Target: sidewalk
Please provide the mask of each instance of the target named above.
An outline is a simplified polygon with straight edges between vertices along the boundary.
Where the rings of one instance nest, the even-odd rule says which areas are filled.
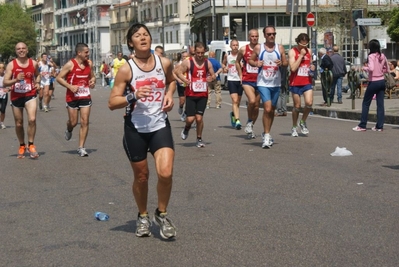
[[[317,114],[323,116],[336,118],[356,120],[360,120],[363,98],[356,98],[353,104],[351,99],[347,99],[351,95],[347,93],[342,93],[342,98],[343,104],[339,104],[336,102],[332,103],[330,107],[320,105],[324,102],[321,89],[320,81],[316,81],[314,92],[313,103],[313,114]],[[393,94],[391,99],[385,98],[384,104],[385,108],[385,123],[392,124],[399,124],[399,98]],[[375,100],[373,100],[370,107],[369,115],[368,120],[372,122],[376,122],[376,105]],[[287,103],[287,109],[291,112],[293,104],[291,96],[289,99],[289,103]],[[302,98],[302,108],[304,106]],[[337,100],[336,96],[334,101],[338,101]]]

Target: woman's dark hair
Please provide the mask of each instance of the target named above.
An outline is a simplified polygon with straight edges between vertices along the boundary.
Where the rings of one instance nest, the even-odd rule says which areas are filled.
[[[126,37],[128,49],[131,51],[129,52],[133,52],[134,49],[135,48],[130,45],[131,39],[131,38],[139,29],[143,28],[147,31],[152,41],[152,37],[150,32],[146,25],[140,23],[136,23],[131,26],[128,31]]]
[[[389,62],[396,68],[397,66],[397,61],[393,60]]]
[[[182,57],[182,53],[178,52],[176,56],[176,61],[179,62],[181,61]]]
[[[310,39],[308,35],[309,34],[304,33],[300,33],[296,39],[295,37],[295,41],[298,45],[300,42],[301,41],[307,41],[305,42],[309,43]]]
[[[379,41],[375,39],[371,39],[373,40],[370,40],[368,45],[369,51],[369,55],[375,53],[377,53],[381,55],[381,47]]]

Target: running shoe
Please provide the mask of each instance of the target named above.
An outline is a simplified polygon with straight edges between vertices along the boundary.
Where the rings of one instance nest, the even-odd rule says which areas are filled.
[[[19,159],[25,158],[25,155],[26,147],[23,145],[19,147],[19,149],[17,157]]]
[[[186,140],[188,138],[189,132],[190,131],[185,131],[185,129],[183,129],[181,133],[181,136],[182,140]]]
[[[69,141],[70,140],[72,136],[72,132],[70,132],[67,130],[65,130],[65,132],[64,136],[67,141]]]
[[[270,134],[266,134],[262,133],[262,139],[263,143],[262,144],[262,148],[271,148],[271,147],[273,144],[273,140]]]
[[[151,236],[151,232],[150,229],[152,224],[148,214],[142,215],[138,214],[138,217],[136,223],[136,236],[139,237],[147,237]]]
[[[220,109],[221,107],[221,105],[217,105],[216,108],[216,109]]]
[[[162,238],[166,239],[170,239],[175,237],[176,235],[176,228],[172,221],[167,217],[167,213],[159,213],[158,209],[157,209],[154,215],[154,220],[153,218],[154,223],[158,225],[160,228],[160,234]]]
[[[298,137],[299,136],[297,130],[297,128],[296,127],[292,127],[292,131],[291,136],[294,137]]]
[[[43,107],[44,112],[49,112],[49,108],[46,106]]]
[[[33,145],[29,145],[27,148],[28,153],[30,154],[30,158],[35,159],[33,158],[38,158],[39,156],[39,155],[36,150],[36,147],[32,144]]]
[[[366,128],[362,128],[362,127],[357,126],[353,128],[352,129],[352,130],[358,132],[362,132],[368,130]]]
[[[371,129],[372,131],[381,132],[384,130],[379,128],[373,127]]]
[[[211,107],[208,105],[207,104],[206,109],[209,109]]]
[[[178,110],[178,114],[181,115],[183,114],[183,107],[179,107]]]
[[[248,134],[248,139],[255,139],[256,137],[255,133],[253,132]]]
[[[239,120],[236,120],[235,124],[235,128],[238,130],[240,130],[242,126]]]
[[[1,129],[6,129],[6,127],[3,122],[1,123],[0,124]]]
[[[203,139],[197,139],[196,147],[197,146],[199,148],[205,147],[205,145],[202,140]]]
[[[180,118],[182,122],[185,122],[187,116],[186,113],[182,113],[181,116],[181,118]]]
[[[245,127],[245,130],[244,128],[245,133],[249,134],[253,132],[253,126],[252,122],[248,122]]]
[[[302,134],[306,135],[309,134],[309,131],[306,125],[306,122],[301,120],[299,124],[299,126],[301,130]]]
[[[235,127],[236,121],[234,115],[234,113],[232,112],[230,112],[231,125],[234,129]]]
[[[79,149],[78,147],[77,153],[82,157],[88,157],[88,153],[87,153],[85,148],[84,147],[80,147]]]

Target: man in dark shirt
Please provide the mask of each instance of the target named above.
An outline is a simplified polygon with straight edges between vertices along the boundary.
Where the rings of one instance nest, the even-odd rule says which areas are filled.
[[[334,46],[333,49],[333,54],[331,57],[331,59],[334,65],[332,70],[333,76],[333,81],[331,86],[330,95],[331,103],[333,102],[335,93],[335,87],[337,87],[337,95],[338,103],[342,105],[342,84],[343,78],[346,74],[347,72],[344,58],[338,53],[339,49],[338,46]]]
[[[334,65],[332,61],[325,48],[320,48],[318,52],[318,54],[320,58],[320,66],[321,72],[324,72],[326,69],[330,71],[332,70]],[[323,82],[321,83],[322,87],[322,89],[324,104],[323,102],[322,106],[326,106],[327,104],[327,90],[324,86]]]

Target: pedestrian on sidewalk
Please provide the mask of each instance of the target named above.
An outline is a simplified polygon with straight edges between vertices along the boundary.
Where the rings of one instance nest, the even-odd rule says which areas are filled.
[[[369,108],[374,94],[376,95],[377,113],[377,121],[376,125],[371,129],[374,131],[383,131],[384,119],[384,103],[385,85],[385,81],[384,74],[389,72],[388,62],[386,56],[381,53],[381,47],[379,41],[373,38],[368,45],[369,50],[368,59],[368,65],[363,67],[362,69],[369,72],[369,80],[366,92],[365,92],[362,104],[362,110],[360,122],[357,126],[353,128],[353,131],[366,131],[367,122],[368,120]]]
[[[333,76],[333,80],[331,85],[330,96],[331,102],[329,103],[333,103],[335,92],[335,88],[337,88],[337,96],[338,104],[342,104],[342,85],[343,77],[347,74],[345,60],[338,52],[339,52],[339,47],[334,45],[333,49],[333,53],[331,57],[333,64],[332,72]]]
[[[329,55],[327,54],[327,50],[324,48],[320,48],[318,52],[318,54],[320,58],[320,73],[322,73],[327,70],[330,71],[333,69],[334,64],[331,59]],[[327,89],[322,81],[321,83],[322,89],[323,98],[324,102],[322,105],[323,106],[327,106]]]

